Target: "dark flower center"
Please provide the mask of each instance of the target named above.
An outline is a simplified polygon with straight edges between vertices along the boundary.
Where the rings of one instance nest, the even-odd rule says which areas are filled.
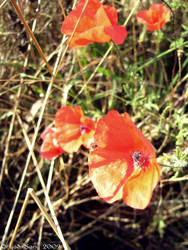
[[[142,152],[134,152],[132,156],[134,167],[136,170],[139,167],[146,169],[144,168],[148,167],[149,163],[149,158],[148,154],[146,154]]]
[[[94,150],[99,146],[95,143],[91,143],[90,146],[91,149]]]
[[[81,134],[83,134],[87,132],[89,132],[89,128],[88,127],[84,125],[80,125],[80,130]]]

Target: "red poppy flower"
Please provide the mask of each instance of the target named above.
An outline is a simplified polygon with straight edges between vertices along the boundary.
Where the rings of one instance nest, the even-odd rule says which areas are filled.
[[[41,135],[42,140],[43,138],[43,143],[42,143],[40,152],[41,152],[42,157],[48,160],[51,160],[56,158],[65,151],[57,144],[56,138],[55,140],[54,135],[54,128],[49,127],[47,128],[46,128],[44,132]]]
[[[93,140],[93,137],[95,129],[95,122],[90,119],[85,117],[83,112],[80,106],[73,107],[69,106],[64,106],[57,111],[55,118],[55,130],[54,137],[56,140],[58,145],[64,150],[69,153],[77,151],[81,145],[83,145],[88,148]]]
[[[171,12],[169,8],[162,4],[152,4],[149,9],[140,11],[137,15],[137,20],[141,23],[145,25],[146,25],[147,30],[153,31],[154,30],[158,30],[163,27],[165,23],[167,23],[170,19]]]
[[[85,10],[80,20],[73,37],[71,40],[68,40],[69,47],[74,48],[81,47],[93,42],[104,43],[108,42],[112,39],[113,42],[117,44],[122,44],[127,35],[127,32],[124,26],[117,26],[117,10],[113,7],[101,4],[98,0],[89,0]],[[61,32],[65,34],[70,38],[77,22],[82,12],[82,10],[85,4],[86,0],[79,0],[78,4],[74,10],[70,12],[63,22]]]
[[[122,116],[116,111],[111,111],[104,117],[98,121],[94,138],[94,145],[96,145],[95,149],[89,154],[89,166],[90,176],[95,188],[99,195],[101,197],[109,203],[113,202],[122,198],[126,204],[134,208],[143,209],[148,205],[151,199],[153,190],[160,179],[160,168],[156,161],[156,157],[155,152],[151,144],[144,136],[131,120],[130,116],[125,112]]]

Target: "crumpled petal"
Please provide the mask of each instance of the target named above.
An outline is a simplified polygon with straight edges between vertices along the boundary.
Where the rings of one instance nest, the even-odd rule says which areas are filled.
[[[160,168],[157,163],[154,149],[150,142],[145,137],[132,121],[129,115],[125,112],[122,116],[116,111],[112,110],[103,118],[98,121],[94,137],[94,142],[95,148],[89,155],[89,171],[91,180],[99,196],[109,203],[115,202],[116,200],[123,199],[126,204],[134,208],[144,209],[148,205],[152,195],[153,190],[160,179]]]
[[[147,16],[148,10],[143,10],[139,12],[136,17],[139,22],[145,25],[147,25],[150,21],[148,14]]]
[[[49,127],[47,128],[46,128],[44,132],[41,135],[42,140],[43,138],[43,142],[41,146],[40,152],[43,158],[48,159],[46,160],[51,160],[56,158],[65,151],[58,145],[57,146],[57,142],[54,137],[54,128]]]
[[[110,21],[112,26],[116,25],[118,21],[117,10],[113,7],[107,5],[103,5],[103,7]]]
[[[70,153],[78,151],[79,147],[82,145],[86,146],[84,147],[89,147],[91,142],[93,141],[93,137],[95,128],[95,122],[93,121],[89,118],[85,117],[83,112],[80,106],[73,107],[69,106],[64,106],[57,111],[55,118],[55,132],[54,136],[57,142],[61,147],[65,151]]]
[[[138,209],[145,209],[148,205],[151,199],[152,195],[152,193],[158,182],[160,181],[161,171],[160,167],[155,160],[151,160],[148,168],[142,169],[136,169],[132,175],[128,178],[124,185],[123,190],[123,199],[126,204],[131,207]]]
[[[165,23],[167,23],[170,19],[171,12],[169,8],[162,4],[152,4],[148,10],[143,10],[138,13],[136,17],[137,17],[138,22],[142,23],[142,24],[146,25],[147,30],[153,31],[154,30],[158,30],[163,27]]]
[[[114,196],[118,193],[118,196],[116,196],[116,199],[122,199],[122,189],[120,194],[118,192],[124,183],[124,180],[126,176],[127,168],[126,162],[125,162],[118,160],[116,162],[112,162],[106,165],[104,165],[98,168],[94,168],[90,167],[90,171],[89,173],[93,184],[100,197],[107,201],[107,202],[111,203]]]
[[[65,19],[62,24],[62,30],[61,28],[62,33],[67,35],[70,38],[79,18],[81,19],[78,24],[74,34],[72,38],[67,41],[70,48],[78,48],[86,45],[93,42],[101,43],[105,43],[110,41],[111,39],[119,44],[123,42],[126,36],[126,32],[125,28],[117,26],[117,10],[113,7],[107,5],[103,5],[97,0],[89,0],[86,8],[82,16],[81,15],[85,2],[85,0],[80,0],[75,9],[69,13],[69,14]],[[122,31],[118,35],[118,39],[115,39],[115,33],[117,34],[118,31]],[[105,31],[105,28],[112,27],[114,28]]]
[[[119,26],[113,25],[115,26],[108,27],[104,27],[104,29],[105,33],[109,35],[114,43],[118,44],[122,44],[124,41],[127,35],[127,31],[126,31],[125,27],[121,26]]]
[[[69,38],[67,42],[68,43],[70,48],[78,48],[94,42],[103,43],[109,42],[111,39],[111,38],[108,34],[104,33],[104,27],[102,26],[100,27],[95,27],[85,31],[85,32],[75,34],[71,40]],[[69,42],[70,40],[70,44]]]
[[[127,158],[127,154],[131,155],[137,151],[142,151],[146,153],[151,154],[152,157],[156,155],[153,147],[151,144],[142,133],[136,126],[132,121],[129,115],[125,113],[121,116],[116,110],[111,110],[107,115],[98,122],[95,134],[95,140],[97,145],[99,149],[103,148],[106,150],[117,152],[122,152]]]
[[[64,106],[66,107],[61,107],[57,112],[55,118],[55,124],[56,130],[55,137],[59,144],[63,146],[64,143],[77,139],[80,135],[80,120],[83,114],[83,113],[80,107],[78,106],[77,106],[74,108],[70,106]]]

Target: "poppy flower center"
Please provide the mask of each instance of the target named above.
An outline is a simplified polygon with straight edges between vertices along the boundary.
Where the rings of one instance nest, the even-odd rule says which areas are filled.
[[[91,143],[90,146],[91,150],[94,150],[99,146],[95,143]]]
[[[149,164],[149,158],[148,154],[146,154],[142,152],[134,152],[132,156],[134,166],[135,170],[140,167],[144,169],[143,170],[147,168]]]
[[[85,133],[89,132],[89,128],[85,125],[80,125],[80,131],[81,135],[85,134]]]

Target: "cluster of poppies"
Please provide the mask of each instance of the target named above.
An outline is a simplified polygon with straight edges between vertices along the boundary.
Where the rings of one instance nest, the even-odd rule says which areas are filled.
[[[160,179],[161,175],[161,168],[157,163],[154,149],[150,143],[132,121],[130,117],[127,113],[120,115],[116,110],[111,110],[105,117],[95,121],[85,116],[80,106],[73,107],[69,106],[63,106],[56,112],[54,125],[45,129],[41,136],[43,140],[41,148],[41,154],[44,159],[51,160],[56,158],[65,152],[70,153],[77,152],[82,145],[89,150],[89,174],[92,182],[99,196],[109,203],[122,199],[129,207],[140,209],[145,209],[148,205],[151,199],[153,191]],[[103,5],[99,0],[79,0],[74,10],[70,12],[63,22],[62,27],[62,33],[68,37],[67,43],[70,48],[78,48],[94,42],[101,43],[105,43],[111,40],[117,44],[122,44],[127,36],[126,27],[117,25],[117,10],[113,7],[107,5]],[[153,4],[149,9],[140,11],[136,16],[138,21],[146,26],[147,30],[158,30],[164,26],[164,24],[170,20],[170,9],[162,4]]]
[[[92,182],[99,196],[109,203],[114,202],[118,200],[123,199],[126,204],[134,208],[143,209],[147,207],[151,199],[153,191],[160,179],[161,173],[160,166],[157,164],[155,152],[150,142],[145,137],[132,121],[130,117],[127,113],[120,115],[116,110],[111,110],[105,117],[98,120],[97,122],[85,116],[80,106],[73,107],[69,106],[64,106],[59,109],[55,116],[55,125],[45,129],[41,136],[43,140],[41,148],[41,155],[46,159],[51,160],[56,158],[61,154],[65,152],[71,153],[78,151],[81,145],[89,149],[89,174]]]
[[[79,0],[74,10],[70,12],[63,22],[61,31],[69,38],[67,42],[70,48],[78,48],[94,42],[99,43],[105,43],[111,40],[117,44],[122,44],[127,36],[127,32],[125,27],[117,25],[118,18],[117,17],[117,10],[113,7],[107,5],[103,5],[99,0]],[[138,13],[136,17],[139,23],[146,25],[147,30],[153,31],[158,30],[163,27],[165,23],[169,21],[170,19],[171,12],[169,8],[162,4],[152,4],[148,10],[143,10]]]

